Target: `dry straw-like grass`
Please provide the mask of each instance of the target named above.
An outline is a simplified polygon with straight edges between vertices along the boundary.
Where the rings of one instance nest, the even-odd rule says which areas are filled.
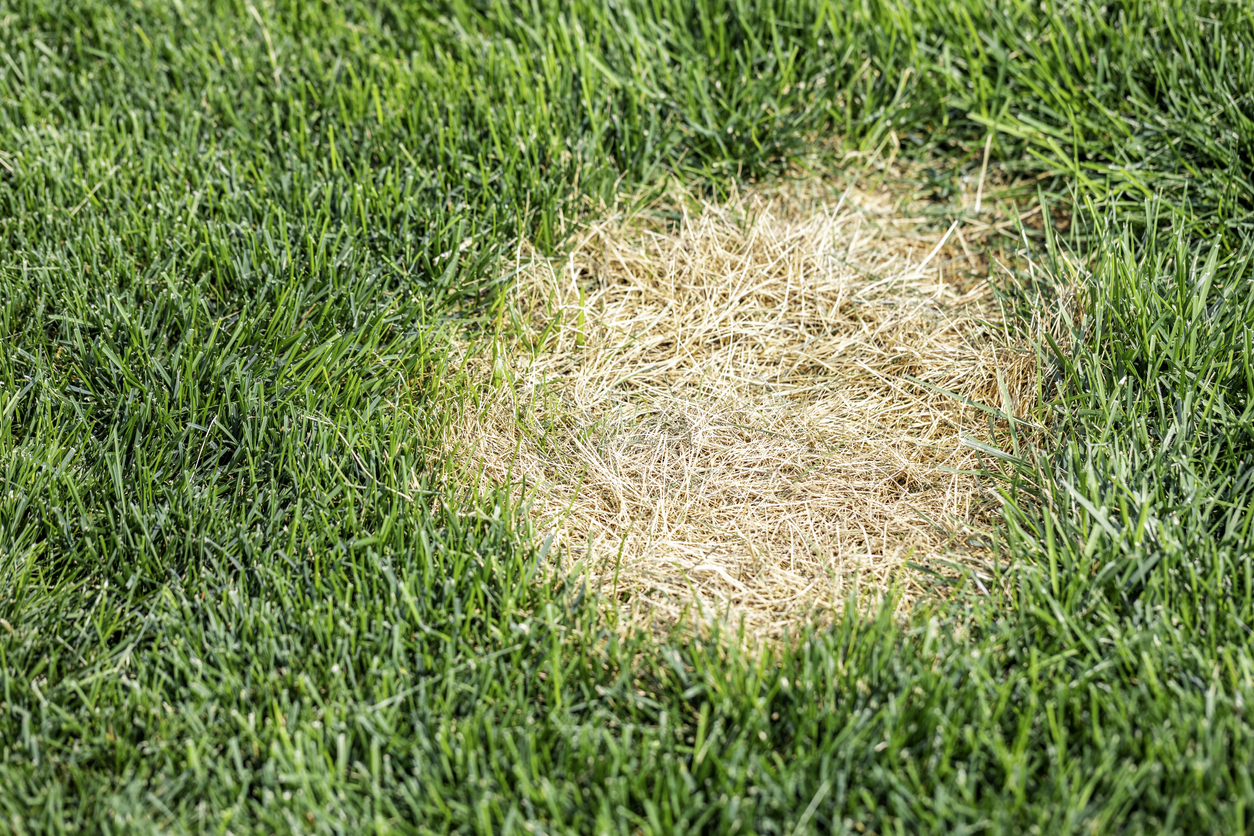
[[[827,197],[758,193],[683,213],[678,219],[612,218],[592,226],[568,258],[556,263],[534,258],[522,271],[514,302],[534,332],[514,345],[495,371],[503,384],[454,423],[447,445],[471,469],[499,483],[524,481],[532,493],[532,517],[539,529],[553,532],[567,563],[590,557],[588,572],[633,618],[742,617],[752,633],[765,636],[841,608],[852,593],[871,603],[896,584],[902,608],[926,594],[936,578],[917,569],[974,560],[963,536],[989,506],[976,476],[977,454],[961,442],[960,433],[987,436],[986,415],[937,389],[1022,414],[1035,390],[1034,356],[1008,343],[988,282],[971,278],[974,257],[959,230],[938,230],[923,217],[903,217],[890,193],[848,190]]]

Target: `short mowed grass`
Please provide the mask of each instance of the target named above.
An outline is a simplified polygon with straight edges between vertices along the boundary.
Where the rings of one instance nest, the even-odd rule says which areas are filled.
[[[0,831],[31,832],[1238,833],[1254,828],[1254,669],[1252,269],[1254,222],[1254,12],[1248,2],[1111,0],[1105,4],[1015,0],[425,2],[0,0]],[[991,543],[1003,568],[988,595],[960,582],[904,620],[858,605],[776,645],[749,650],[735,636],[620,631],[585,576],[554,576],[546,542],[529,529],[523,497],[483,484],[457,484],[433,445],[449,415],[482,395],[459,344],[511,325],[502,260],[520,240],[557,255],[592,207],[679,183],[711,194],[806,167],[822,173],[854,153],[928,161],[920,194],[944,193],[953,177],[978,174],[989,133],[993,169],[1038,180],[1041,201],[1074,217],[1066,236],[1023,231],[1017,280],[1002,280],[1008,311],[1062,321],[1063,339],[1041,340],[1042,406],[1030,425],[989,414],[987,491],[1003,508]]]

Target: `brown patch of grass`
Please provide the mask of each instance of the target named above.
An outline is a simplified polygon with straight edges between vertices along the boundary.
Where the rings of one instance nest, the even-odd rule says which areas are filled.
[[[499,483],[525,481],[532,492],[532,519],[539,529],[553,531],[568,563],[590,555],[590,573],[625,611],[669,622],[691,615],[744,617],[751,633],[769,635],[842,606],[851,593],[873,601],[896,583],[903,608],[927,594],[936,577],[913,567],[978,561],[964,538],[988,506],[976,476],[977,454],[960,442],[963,431],[987,437],[987,415],[938,389],[1023,416],[1035,395],[1035,356],[1009,342],[988,282],[972,275],[983,266],[958,228],[936,230],[925,217],[902,214],[890,193],[846,190],[841,197],[761,191],[717,205],[702,204],[669,220],[616,217],[591,225],[567,259],[528,261],[516,289],[515,306],[532,329],[495,368],[501,387],[455,422],[446,444],[468,467]]]

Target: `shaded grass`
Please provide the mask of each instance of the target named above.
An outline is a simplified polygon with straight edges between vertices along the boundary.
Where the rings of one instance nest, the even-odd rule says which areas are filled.
[[[1250,613],[1248,304],[1254,23],[1245,4],[1212,2],[859,4],[698,2],[535,5],[444,3],[120,4],[11,0],[0,8],[0,574],[0,803],[8,829],[23,831],[512,830],[527,822],[546,830],[983,830],[1240,832],[1250,826]],[[1058,358],[1053,440],[1004,453],[1008,554],[1025,559],[992,604],[962,596],[908,623],[850,618],[750,659],[720,641],[618,639],[577,578],[543,578],[543,554],[508,496],[442,488],[426,445],[456,399],[473,398],[444,335],[499,312],[498,252],[519,234],[557,251],[585,200],[675,175],[717,191],[731,178],[765,178],[799,157],[825,165],[824,145],[871,154],[950,155],[957,175],[976,171],[990,125],[997,167],[1042,173],[1047,198],[1067,201],[1070,186],[1099,206],[1074,240],[1083,269],[1070,276],[1057,249],[1033,255],[1088,291],[1071,345]]]

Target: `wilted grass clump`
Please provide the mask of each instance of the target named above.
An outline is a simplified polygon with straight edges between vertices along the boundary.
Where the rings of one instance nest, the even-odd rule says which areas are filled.
[[[990,284],[971,269],[977,264],[958,227],[934,229],[929,216],[902,214],[887,189],[828,191],[815,183],[804,196],[765,192],[684,211],[673,225],[640,217],[598,221],[580,234],[578,246],[557,262],[532,262],[522,273],[516,293],[531,330],[510,346],[510,371],[493,403],[476,405],[451,426],[450,449],[478,475],[527,483],[533,525],[556,533],[570,560],[591,558],[593,571],[627,611],[673,623],[691,609],[699,619],[748,617],[752,631],[774,633],[840,612],[851,595],[873,603],[893,590],[900,608],[924,594],[956,559],[992,583],[986,553],[970,562],[970,524],[988,525],[975,450],[963,444],[962,433],[987,435],[977,403],[993,403],[1022,418],[1034,407],[1036,353],[1012,343]]]

